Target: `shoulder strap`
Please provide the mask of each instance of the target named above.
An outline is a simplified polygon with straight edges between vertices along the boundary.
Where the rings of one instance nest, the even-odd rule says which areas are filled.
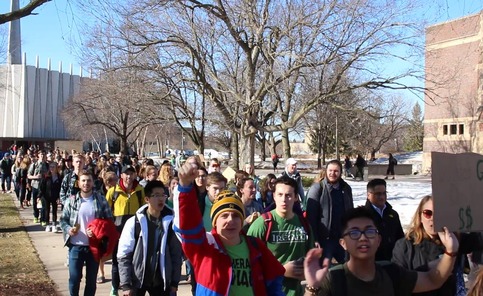
[[[265,242],[268,243],[272,227],[273,221],[273,217],[271,212],[269,211],[264,213],[263,212],[262,216],[264,220],[266,228],[265,236]]]
[[[343,264],[340,264],[333,267],[329,269],[330,275],[331,284],[330,287],[330,295],[345,296],[347,296],[347,286],[345,272],[343,266]]]
[[[112,203],[111,210],[114,216],[114,213],[115,203],[119,195],[119,192],[114,188],[113,196],[112,199]]]
[[[136,194],[138,199],[138,206],[141,207],[142,205],[142,190],[138,190],[137,192],[136,190]]]
[[[138,215],[133,215],[135,216],[134,229],[134,231],[135,245],[134,250],[137,245],[141,231],[140,221],[139,220],[137,216]]]

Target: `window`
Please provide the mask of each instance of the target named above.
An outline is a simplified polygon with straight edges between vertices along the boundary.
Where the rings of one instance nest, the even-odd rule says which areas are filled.
[[[459,124],[459,134],[462,135],[464,134],[464,124]]]
[[[456,135],[457,133],[457,125],[455,124],[451,124],[450,127],[450,135]]]
[[[448,135],[448,125],[443,125],[443,135]]]

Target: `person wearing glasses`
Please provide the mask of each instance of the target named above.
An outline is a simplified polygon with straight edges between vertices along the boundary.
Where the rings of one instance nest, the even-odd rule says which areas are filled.
[[[121,295],[132,296],[130,295],[143,296],[147,292],[151,295],[170,295],[177,292],[181,274],[181,245],[172,228],[174,216],[173,210],[165,206],[167,198],[165,186],[161,181],[156,180],[148,182],[144,188],[146,204],[137,210],[135,216],[128,219],[123,229],[119,242],[117,256],[119,268]]]
[[[397,241],[393,251],[392,261],[409,270],[426,271],[443,257],[448,257],[444,254],[449,254],[455,258],[457,263],[450,277],[446,280],[441,288],[425,295],[466,295],[462,271],[462,257],[466,254],[482,248],[481,241],[479,233],[458,233],[459,247],[458,252],[452,251],[448,251],[448,247],[442,243],[441,234],[434,229],[433,218],[434,209],[433,206],[433,198],[430,194],[422,198],[414,216],[413,217],[405,237]]]
[[[441,243],[445,247],[445,251],[439,260],[432,265],[426,272],[420,272],[409,270],[392,262],[376,262],[375,257],[381,238],[372,214],[366,207],[358,207],[348,211],[343,219],[342,226],[343,231],[340,240],[340,245],[351,255],[346,263],[329,268],[329,259],[325,258],[320,267],[320,259],[322,255],[322,249],[312,249],[307,253],[304,263],[304,273],[306,281],[305,296],[322,295],[340,296],[344,295],[373,296],[385,296],[390,295],[401,296],[438,289],[451,274],[456,260],[454,254],[458,252],[459,244],[456,236],[445,227],[442,232],[438,233]]]
[[[373,215],[374,220],[381,236],[381,242],[376,255],[376,261],[391,260],[392,256],[392,252],[396,241],[404,237],[404,234],[398,214],[387,201],[386,181],[378,178],[379,179],[374,179],[368,182],[367,187],[367,200],[365,206]]]

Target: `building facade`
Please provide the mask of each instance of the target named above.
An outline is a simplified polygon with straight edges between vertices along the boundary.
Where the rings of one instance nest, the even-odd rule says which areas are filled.
[[[423,161],[423,172],[429,171],[431,166],[431,152],[461,153],[466,152],[483,153],[483,84],[483,10],[479,13],[451,21],[429,26],[426,31],[425,70],[427,91],[425,97],[424,128]]]

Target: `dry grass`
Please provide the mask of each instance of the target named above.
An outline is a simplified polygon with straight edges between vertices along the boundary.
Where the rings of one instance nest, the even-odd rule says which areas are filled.
[[[55,285],[49,277],[26,231],[19,217],[18,211],[13,202],[10,195],[4,194],[0,194],[0,291],[0,295],[56,295]]]

